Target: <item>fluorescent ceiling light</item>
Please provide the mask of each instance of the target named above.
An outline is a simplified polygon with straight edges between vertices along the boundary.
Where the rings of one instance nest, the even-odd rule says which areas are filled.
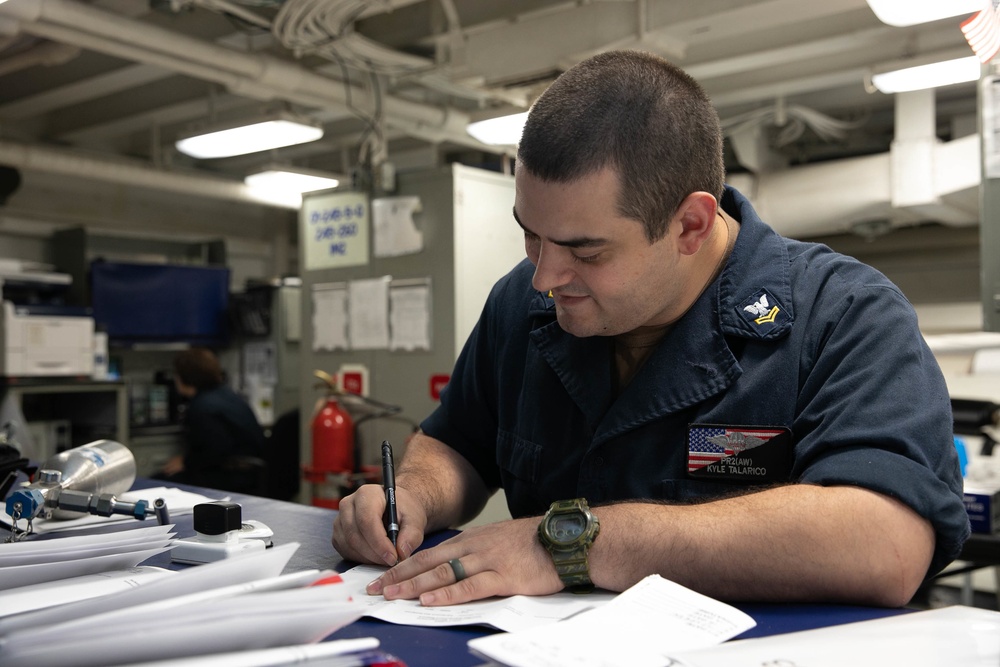
[[[989,0],[867,0],[870,7],[875,14],[883,23],[899,27],[908,26],[976,12],[984,8]]]
[[[981,65],[976,55],[962,58],[923,65],[872,75],[872,84],[883,93],[899,93],[979,80],[981,71]]]
[[[287,166],[268,166],[245,177],[244,182],[251,191],[251,195],[263,201],[279,204],[295,208],[300,207],[303,193],[334,188],[344,179],[338,174]]]
[[[471,123],[467,127],[467,132],[474,138],[484,143],[492,145],[516,145],[519,141],[528,113],[524,112]]]
[[[337,175],[291,167],[269,167],[261,171],[247,176],[244,180],[245,184],[250,187],[264,189],[271,189],[301,193],[338,187],[341,178]]]
[[[323,135],[322,128],[287,114],[281,114],[260,121],[238,126],[230,126],[182,138],[175,143],[179,151],[197,159],[209,159],[235,156],[319,140]]]

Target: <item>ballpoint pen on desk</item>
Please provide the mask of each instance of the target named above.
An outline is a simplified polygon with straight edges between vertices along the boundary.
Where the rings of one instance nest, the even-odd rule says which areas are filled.
[[[394,465],[391,445],[386,439],[382,444],[382,461],[383,483],[386,499],[385,519],[387,534],[394,547],[396,547],[399,528],[395,492]]]

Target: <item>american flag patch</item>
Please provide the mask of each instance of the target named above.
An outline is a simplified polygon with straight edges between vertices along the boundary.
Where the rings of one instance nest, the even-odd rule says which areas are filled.
[[[990,62],[1000,49],[1000,17],[994,9],[993,2],[984,3],[984,8],[960,24],[960,28],[973,51],[978,57],[981,63],[985,64]]]
[[[688,442],[688,472],[694,472],[728,457],[737,456],[743,452],[765,444],[773,438],[786,432],[786,429],[770,428],[711,426],[693,426],[689,429]]]

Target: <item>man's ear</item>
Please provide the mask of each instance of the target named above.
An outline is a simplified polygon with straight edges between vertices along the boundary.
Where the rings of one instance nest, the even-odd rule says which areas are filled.
[[[678,248],[682,254],[691,255],[695,254],[710,237],[717,220],[718,204],[714,196],[706,192],[698,191],[690,194],[683,200],[677,211],[671,224],[679,226]]]

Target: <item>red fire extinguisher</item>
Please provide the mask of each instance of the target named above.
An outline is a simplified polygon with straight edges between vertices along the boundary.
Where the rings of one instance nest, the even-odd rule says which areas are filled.
[[[338,391],[335,378],[318,369],[313,374],[324,383],[317,386],[326,388],[325,397],[318,404],[311,425],[312,463],[303,468],[306,481],[312,484],[312,505],[339,510],[339,500],[352,490],[352,483],[355,471],[355,433],[353,420],[337,399]]]

